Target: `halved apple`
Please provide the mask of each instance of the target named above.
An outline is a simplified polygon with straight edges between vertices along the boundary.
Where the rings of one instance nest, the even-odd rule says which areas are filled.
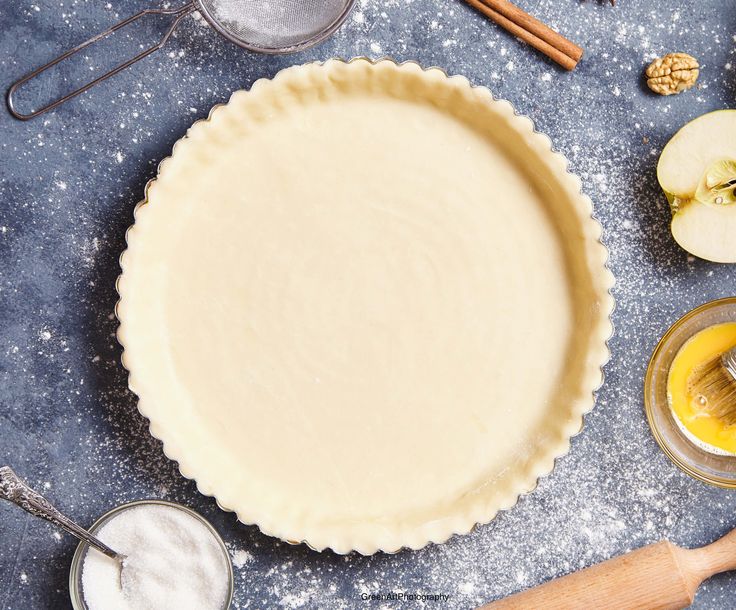
[[[722,110],[706,114],[688,123],[677,132],[662,151],[657,168],[658,180],[670,203],[672,214],[671,231],[678,244],[693,255],[713,262],[736,263],[736,110]]]

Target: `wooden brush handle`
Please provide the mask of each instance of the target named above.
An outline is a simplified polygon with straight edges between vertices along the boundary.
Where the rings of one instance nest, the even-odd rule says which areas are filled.
[[[736,568],[736,529],[719,540],[705,547],[691,550],[681,548],[666,541],[656,543],[549,582],[499,601],[483,606],[481,610],[526,610],[530,608],[542,608],[549,610],[669,610],[681,609],[690,605],[700,584],[712,575]]]

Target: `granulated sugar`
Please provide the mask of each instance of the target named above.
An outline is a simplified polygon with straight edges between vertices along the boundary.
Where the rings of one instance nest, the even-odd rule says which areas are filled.
[[[102,527],[97,533],[98,537],[116,551],[126,556],[122,567],[114,560],[93,549],[89,550],[84,560],[82,575],[83,595],[90,610],[220,610],[226,606],[228,591],[228,566],[222,547],[207,527],[188,513],[175,507],[151,504],[136,506],[121,512]]]

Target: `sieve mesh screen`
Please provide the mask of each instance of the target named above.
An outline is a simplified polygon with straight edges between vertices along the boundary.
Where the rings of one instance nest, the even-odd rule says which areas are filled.
[[[275,51],[300,46],[330,33],[351,7],[353,0],[198,0],[198,3],[208,19],[212,22],[235,42],[247,47]]]

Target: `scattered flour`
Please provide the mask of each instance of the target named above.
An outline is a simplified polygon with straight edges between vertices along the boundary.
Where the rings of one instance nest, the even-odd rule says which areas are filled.
[[[253,562],[253,558],[252,554],[245,550],[239,549],[233,553],[232,561],[235,568],[240,569]]]

